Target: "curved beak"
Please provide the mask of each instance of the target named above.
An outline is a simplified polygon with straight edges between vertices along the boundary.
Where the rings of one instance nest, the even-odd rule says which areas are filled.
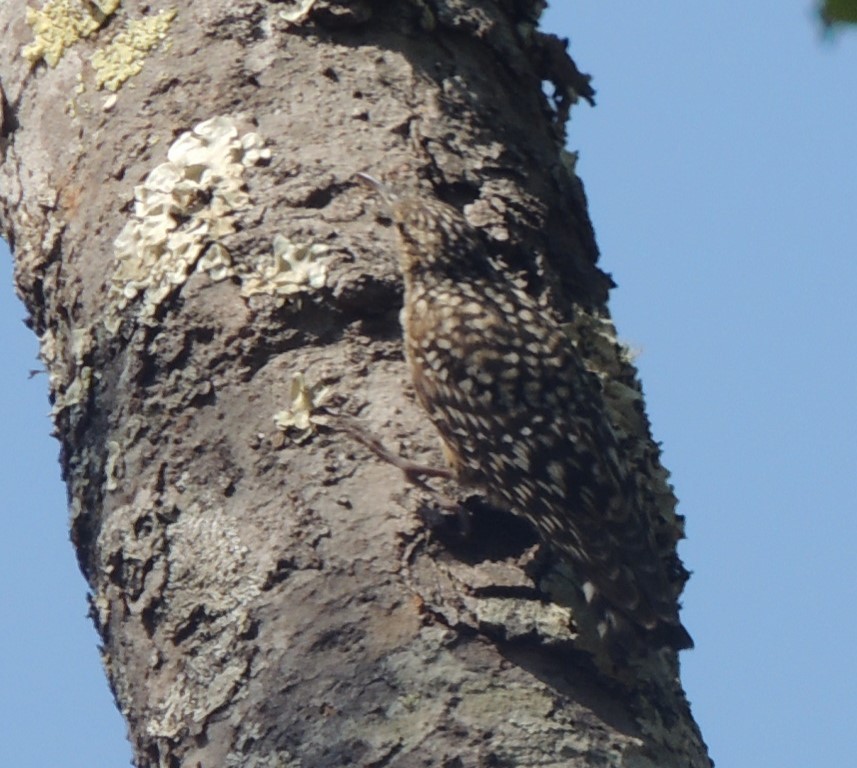
[[[366,173],[358,172],[353,175],[361,184],[379,195],[384,202],[388,207],[392,208],[397,199],[397,195],[386,185],[376,178]]]

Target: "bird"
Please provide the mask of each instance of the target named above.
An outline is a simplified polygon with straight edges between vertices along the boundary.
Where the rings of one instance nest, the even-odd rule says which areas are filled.
[[[399,195],[369,174],[359,174],[360,182],[373,188],[385,201],[397,233],[398,261],[405,287],[401,316],[406,360],[417,399],[438,432],[446,460],[457,482],[481,491],[493,506],[529,520],[546,547],[570,565],[585,599],[594,611],[598,635],[608,648],[681,650],[693,647],[693,640],[679,619],[678,588],[657,547],[652,526],[620,442],[606,414],[600,387],[561,325],[527,289],[526,283],[504,272],[486,233],[470,224],[456,207],[425,193]]]

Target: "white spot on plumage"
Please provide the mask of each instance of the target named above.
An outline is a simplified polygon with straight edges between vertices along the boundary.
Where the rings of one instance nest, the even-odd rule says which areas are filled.
[[[564,465],[558,461],[550,461],[547,466],[550,477],[559,488],[565,490],[566,486],[566,477]]]

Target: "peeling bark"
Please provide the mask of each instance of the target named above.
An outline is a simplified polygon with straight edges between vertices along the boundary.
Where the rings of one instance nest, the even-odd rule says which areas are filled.
[[[71,506],[73,543],[91,590],[92,615],[102,638],[104,664],[140,766],[709,766],[709,759],[682,692],[675,655],[665,654],[634,670],[611,675],[586,639],[586,611],[569,572],[536,551],[532,531],[471,499],[473,531],[460,537],[438,511],[438,500],[316,415],[338,411],[356,415],[388,445],[415,461],[441,465],[435,437],[405,383],[398,315],[402,295],[389,223],[351,176],[363,170],[458,204],[569,323],[569,337],[601,379],[613,420],[637,466],[666,557],[672,557],[683,526],[644,413],[637,375],[605,308],[611,280],[601,271],[581,185],[563,148],[567,109],[593,93],[558,41],[536,30],[541,2],[520,1],[282,2],[199,0],[166,17],[144,2],[51,1],[38,18],[23,0],[6,0],[0,8],[0,228],[14,251],[17,283],[50,376],[54,419]],[[325,405],[292,386],[299,374],[310,387],[327,387]],[[556,88],[552,105],[543,97],[543,81]]]

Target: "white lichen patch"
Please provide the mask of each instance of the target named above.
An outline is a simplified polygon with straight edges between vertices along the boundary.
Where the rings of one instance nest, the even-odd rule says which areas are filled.
[[[228,250],[221,243],[214,243],[208,248],[200,259],[197,264],[197,269],[206,272],[213,281],[220,281],[226,279],[234,274],[233,264]]]
[[[22,54],[27,60],[33,63],[43,60],[51,67],[56,66],[66,50],[78,41],[91,35],[103,26],[105,22],[118,8],[121,0],[49,0],[40,9],[26,8],[26,22],[33,29],[34,41],[23,49]]]
[[[155,14],[127,21],[123,30],[118,33],[107,46],[95,52],[91,61],[94,70],[97,87],[116,92],[125,81],[142,71],[148,53],[166,39],[170,26],[177,13],[175,10],[162,10]]]
[[[269,257],[254,265],[249,273],[241,275],[242,286],[241,293],[246,297],[256,294],[287,296],[312,288],[316,290],[325,284],[327,273],[326,260],[319,258],[328,252],[327,246],[316,243],[294,243],[278,233],[274,238],[272,251]]]
[[[310,437],[314,432],[317,426],[326,423],[325,415],[316,413],[329,398],[332,393],[332,388],[316,384],[312,386],[308,385],[302,373],[297,373],[292,376],[289,395],[289,405],[283,410],[274,415],[274,420],[278,428],[286,432],[292,432],[297,431],[296,442],[300,442]]]
[[[253,132],[240,135],[234,119],[220,115],[200,123],[191,131],[183,133],[168,149],[167,162],[155,167],[135,190],[134,213],[114,242],[115,266],[110,282],[105,327],[113,334],[120,329],[125,309],[133,302],[139,302],[138,318],[145,324],[154,325],[157,311],[162,302],[184,283],[196,267],[209,271],[211,279],[222,279],[232,274],[231,259],[219,240],[236,231],[236,215],[250,203],[243,179],[245,168],[271,157],[260,136]],[[207,249],[214,249],[207,260],[199,261]]]

